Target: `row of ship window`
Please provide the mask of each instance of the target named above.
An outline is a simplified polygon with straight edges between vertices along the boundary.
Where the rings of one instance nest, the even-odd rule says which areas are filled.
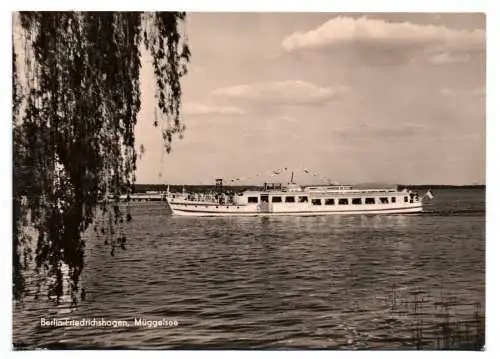
[[[376,197],[378,198],[370,197],[365,198],[338,198],[340,199],[328,198],[321,199],[319,198],[315,199],[311,199],[311,205],[346,205],[353,204],[351,205],[374,204],[383,204],[396,203],[396,197]],[[306,196],[298,196],[297,198],[294,196],[285,196],[283,202],[283,197],[279,196],[274,196],[270,198],[272,203],[297,203],[307,203],[310,199]],[[248,197],[248,203],[258,203],[258,197]],[[404,196],[404,202],[408,202],[408,196]],[[267,199],[261,198],[261,202],[268,202]]]

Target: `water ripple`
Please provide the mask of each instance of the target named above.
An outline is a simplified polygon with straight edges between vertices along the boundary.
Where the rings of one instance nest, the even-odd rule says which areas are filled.
[[[86,268],[82,280],[88,299],[77,308],[57,307],[42,300],[27,300],[22,306],[14,305],[13,340],[17,347],[76,348],[128,348],[139,349],[282,348],[355,349],[412,347],[413,323],[420,317],[426,326],[435,325],[450,313],[440,312],[444,302],[455,301],[453,316],[465,318],[471,314],[474,303],[484,301],[484,257],[485,241],[484,192],[436,190],[436,198],[428,212],[421,216],[372,216],[237,218],[171,218],[163,203],[145,203],[132,208],[133,221],[125,230],[129,239],[126,251],[116,251],[113,258],[100,237],[90,232],[87,248]],[[177,327],[67,328],[45,328],[40,326],[40,318],[72,319],[93,318],[134,321],[138,317],[154,320],[176,320]],[[414,312],[415,298],[425,299],[419,312]]]

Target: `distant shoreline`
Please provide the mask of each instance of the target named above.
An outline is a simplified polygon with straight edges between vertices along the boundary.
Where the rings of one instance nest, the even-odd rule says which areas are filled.
[[[419,189],[449,189],[455,188],[460,189],[485,189],[487,185],[399,185],[398,183],[398,187],[403,188],[405,187]]]
[[[197,191],[215,189],[215,185],[204,185],[182,184],[134,184],[135,192],[158,191],[166,191],[168,187],[171,192],[181,192],[183,188],[187,191]],[[405,188],[417,190],[438,189],[486,189],[486,185],[421,185],[401,184],[397,184],[398,189],[402,189]],[[224,185],[224,188],[231,189],[235,191],[242,191],[246,189],[260,189],[263,185]],[[382,187],[389,187],[386,185]],[[364,186],[361,183],[360,186]]]

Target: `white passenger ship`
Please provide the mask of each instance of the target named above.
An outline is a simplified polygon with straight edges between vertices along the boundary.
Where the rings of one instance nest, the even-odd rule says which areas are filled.
[[[396,189],[356,189],[348,185],[309,186],[303,187],[294,183],[293,178],[285,187],[280,183],[265,183],[262,191],[248,190],[241,193],[224,193],[222,189],[222,179],[216,179],[216,192],[211,194],[191,194],[180,196],[168,196],[167,201],[174,215],[185,216],[260,216],[283,215],[307,216],[345,214],[407,214],[423,212],[422,198],[416,193],[405,189],[400,191]],[[424,196],[432,198],[432,194],[429,190]]]

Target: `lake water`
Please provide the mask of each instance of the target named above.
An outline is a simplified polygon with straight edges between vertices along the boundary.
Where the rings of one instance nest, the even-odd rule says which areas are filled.
[[[142,348],[146,349],[193,348],[247,349],[254,348],[415,349],[416,326],[421,328],[420,347],[429,349],[443,347],[436,328],[444,321],[467,322],[475,317],[478,303],[484,308],[485,244],[485,190],[477,189],[435,189],[435,198],[422,215],[404,215],[300,217],[190,218],[171,217],[165,203],[153,202],[132,204],[133,221],[126,227],[127,241],[126,250],[116,250],[113,257],[103,238],[90,233],[82,282],[86,292],[86,300],[75,309],[69,310],[67,302],[57,306],[44,300],[27,299],[24,304],[13,306],[13,344],[21,348]],[[129,327],[44,327],[40,325],[42,319],[101,319],[126,321]],[[163,326],[139,326],[134,324],[135,317],[162,322]]]

